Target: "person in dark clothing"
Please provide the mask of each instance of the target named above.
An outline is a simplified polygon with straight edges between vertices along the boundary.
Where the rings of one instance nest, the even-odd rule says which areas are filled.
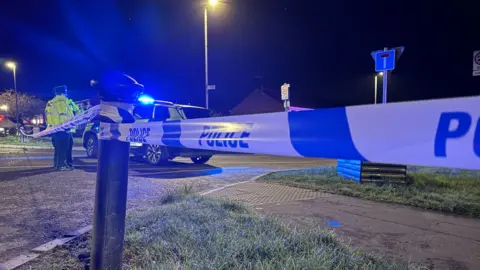
[[[72,155],[73,143],[73,136],[71,132],[67,132],[68,137],[68,141],[66,157],[66,163],[68,167],[72,167],[73,169],[73,159]],[[54,158],[54,168],[58,168],[56,152],[55,151]],[[55,134],[53,134],[52,139],[52,144],[55,148]]]
[[[68,133],[68,138],[67,153],[66,160],[67,166],[74,168],[73,167],[73,158],[72,154],[73,146],[73,133],[69,132]]]
[[[55,157],[54,163],[55,165],[57,170],[71,170],[71,167],[68,166],[67,161],[67,155],[69,140],[69,132],[61,131],[53,134],[54,138],[55,148],[54,158]]]
[[[61,124],[71,119],[74,115],[74,110],[79,108],[72,104],[73,102],[67,98],[67,91],[66,86],[54,88],[55,97],[48,102],[45,110],[47,118],[47,122],[48,128]],[[60,131],[53,134],[52,141],[55,149],[54,160],[54,169],[62,171],[71,170],[74,168],[67,163],[67,157],[71,156],[70,144],[71,134],[71,130],[67,131]],[[71,161],[71,158],[68,158]]]
[[[57,152],[58,151],[54,150],[54,167],[52,168],[56,169],[58,168],[57,159]],[[51,135],[52,139],[52,145],[54,148],[54,149],[56,148],[55,139],[55,134],[53,134]]]
[[[67,166],[74,168],[73,165],[73,158],[72,154],[73,146],[73,136],[76,132],[76,128],[72,129],[68,133],[68,139],[67,158],[66,157]],[[71,111],[72,111],[75,116],[83,111],[72,101],[74,100],[69,99],[69,106],[71,107]]]

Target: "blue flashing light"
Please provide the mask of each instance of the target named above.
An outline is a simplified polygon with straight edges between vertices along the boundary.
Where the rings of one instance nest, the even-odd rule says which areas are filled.
[[[143,94],[144,95],[141,95],[138,99],[138,101],[145,105],[152,104],[154,104],[155,101],[151,96]]]

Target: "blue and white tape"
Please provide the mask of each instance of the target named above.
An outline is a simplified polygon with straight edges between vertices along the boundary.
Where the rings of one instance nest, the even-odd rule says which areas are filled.
[[[49,128],[40,132],[33,134],[26,134],[22,129],[20,130],[23,135],[34,138],[37,138],[50,135],[57,132],[63,131],[67,131],[77,126],[85,124],[92,120],[99,115],[100,115],[99,119],[102,121],[107,120],[112,123],[129,123],[134,121],[133,117],[127,110],[110,105],[106,104],[102,104],[93,107],[85,111],[80,114],[76,115],[71,119],[60,124]]]
[[[198,149],[232,152],[307,157],[352,159],[386,163],[476,169],[480,169],[480,101],[480,97],[463,98],[358,106],[297,112],[264,114],[175,121],[126,124],[133,119],[118,108],[106,105],[96,106],[62,124],[30,136],[35,138],[70,129],[91,120],[102,111],[101,115],[115,123],[102,123],[100,138],[102,139]]]
[[[79,125],[85,124],[90,121],[100,113],[100,105],[93,107],[86,111],[73,117],[73,118],[59,125],[57,125],[37,133],[33,134],[27,134],[22,130],[20,130],[23,135],[30,137],[37,138],[50,135],[57,132],[62,131],[67,131]]]
[[[353,159],[384,163],[476,169],[480,169],[480,97],[449,99],[347,107],[297,112],[264,114],[162,122],[122,124],[101,124],[101,139],[114,139],[129,142],[220,151],[305,157]]]

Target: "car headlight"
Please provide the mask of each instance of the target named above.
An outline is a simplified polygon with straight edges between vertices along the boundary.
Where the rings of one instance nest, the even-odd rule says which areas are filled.
[[[0,132],[4,132],[5,130],[5,128],[1,128],[0,126]]]

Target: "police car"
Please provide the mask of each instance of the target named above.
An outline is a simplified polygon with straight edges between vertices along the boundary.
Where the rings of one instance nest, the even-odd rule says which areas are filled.
[[[184,120],[189,119],[206,118],[211,117],[209,110],[201,107],[186,105],[175,104],[171,102],[154,100],[146,100],[138,99],[144,104],[138,104],[134,106],[133,114],[137,122],[146,122],[167,121]],[[145,145],[141,143],[130,142],[130,152],[136,158],[144,160],[151,165],[157,165],[173,159],[177,157],[185,157],[189,158],[196,164],[205,164],[213,155],[213,151],[191,149],[176,147],[167,147],[159,145]],[[99,122],[92,122],[87,125],[83,134],[83,144],[89,158],[96,158],[98,154],[98,144]]]

